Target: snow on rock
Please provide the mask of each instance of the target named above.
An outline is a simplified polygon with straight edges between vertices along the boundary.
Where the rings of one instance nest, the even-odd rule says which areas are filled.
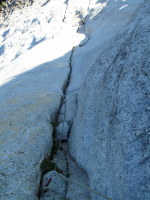
[[[99,27],[102,31],[98,30],[94,32],[94,22],[87,22],[87,31],[91,26],[91,39],[86,46],[82,46],[86,50],[81,52],[79,47],[74,54],[73,63],[78,67],[73,70],[81,69],[84,72],[83,77],[86,71],[83,68],[91,65],[93,61],[95,62],[89,70],[85,77],[80,90],[77,94],[77,98],[78,106],[72,129],[70,134],[69,143],[70,151],[72,155],[76,160],[87,172],[90,182],[90,187],[116,200],[147,200],[150,196],[150,190],[149,183],[150,169],[148,164],[150,160],[149,152],[150,152],[149,136],[150,130],[149,128],[150,116],[149,110],[150,100],[149,96],[150,92],[150,84],[149,80],[150,74],[149,68],[150,58],[149,56],[150,52],[150,1],[110,1],[108,5],[98,18],[97,24],[96,28],[100,22]],[[93,200],[99,200],[99,197],[91,193]],[[92,56],[98,50],[96,62]],[[88,49],[93,42],[93,50]],[[96,36],[98,36],[96,42],[93,41]],[[118,14],[123,11],[123,15]],[[73,77],[77,74],[73,72]],[[84,52],[87,57],[84,57]],[[95,45],[97,42],[97,48]],[[79,51],[81,56],[79,57]]]

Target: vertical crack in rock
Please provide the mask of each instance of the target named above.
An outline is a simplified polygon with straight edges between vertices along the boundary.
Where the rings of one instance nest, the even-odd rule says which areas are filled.
[[[67,97],[67,93],[71,78],[72,70],[73,66],[72,65],[72,60],[75,48],[74,46],[71,51],[69,62],[69,69],[70,69],[67,80],[64,86],[63,90],[64,95],[62,99],[62,102],[60,106],[60,109],[53,124],[54,132],[53,136],[54,138],[53,148],[52,155],[48,158],[50,158],[49,163],[51,170],[55,170],[60,173],[63,173],[66,177],[71,179],[73,180],[74,178],[80,182],[82,182],[86,185],[89,185],[87,176],[83,170],[79,167],[75,160],[73,161],[69,153],[67,141],[71,126],[68,125],[66,121],[66,109]],[[43,189],[44,184],[50,175],[49,171],[47,174],[42,177],[41,185],[41,189],[42,191],[39,197],[39,199],[44,200],[49,199],[47,198],[53,197],[57,199],[57,200],[70,198],[73,200],[77,199],[76,198],[76,193],[79,189],[79,196],[80,196],[87,199],[91,199],[89,192],[85,191],[77,186],[73,184],[68,183],[68,181],[64,181],[59,178],[57,179],[56,177],[56,182],[54,183],[64,189],[60,192],[56,187],[57,186],[51,186],[47,189]],[[59,120],[59,114],[60,116],[62,109],[63,111],[63,116],[61,122]],[[70,196],[72,192],[72,187],[74,187],[75,188],[74,195],[72,198]],[[58,138],[58,132],[60,132],[61,138]],[[68,0],[67,2],[67,6],[65,14],[66,15],[68,6]],[[64,164],[63,168],[60,163],[60,162],[64,163]],[[66,123],[68,126],[68,128],[65,127]],[[64,22],[66,16],[65,15],[63,21]],[[77,99],[76,102],[77,104]]]
[[[56,195],[57,199],[61,199],[63,194],[57,194],[57,188],[53,187],[54,193],[54,195],[52,191],[46,191],[48,190],[44,188],[45,182],[47,185],[46,180],[48,181],[48,174],[50,177],[50,171],[55,170],[60,173],[63,173],[67,178],[68,176],[69,166],[67,159],[66,153],[61,146],[64,141],[62,137],[60,141],[59,139],[58,141],[56,133],[57,128],[55,128],[59,125],[58,120],[60,110],[59,110],[53,123],[52,122],[53,130],[53,145],[52,154],[48,156],[48,157],[44,159],[41,165],[41,171],[42,171],[40,188],[39,189],[39,199],[44,199],[47,197]],[[60,109],[65,102],[66,104],[66,95],[68,86],[70,82],[70,78],[72,71],[72,58],[74,50],[74,48],[73,46],[70,56],[69,62],[69,66],[70,72],[69,70],[68,78],[64,86],[63,91],[64,94],[61,105],[60,104]],[[59,178],[56,183],[56,184],[60,185],[59,184],[58,182],[62,182],[61,188],[62,187],[64,187],[64,191],[62,193],[64,192],[64,196],[68,195],[67,194],[68,183],[63,183],[63,180],[59,180],[61,179]],[[65,117],[65,109],[64,111],[64,118],[62,124],[61,130],[62,130],[61,134],[63,134],[64,129]],[[60,166],[62,165],[58,162],[64,163],[64,166]],[[66,140],[68,139],[67,137]]]
[[[72,69],[72,59],[74,51],[74,47],[73,47],[70,58],[70,60],[69,64],[70,70],[67,83],[66,82],[66,87],[64,91],[64,98],[66,98],[66,95],[69,84],[71,79]],[[67,153],[66,152],[68,148],[66,150],[66,151],[63,149],[65,153],[66,165],[67,169],[66,173],[67,179],[69,176],[69,163],[67,157]],[[65,197],[65,200],[67,198],[68,188],[68,181],[66,181]],[[65,115],[66,113],[64,113],[64,122],[65,122],[66,118],[65,120]],[[68,137],[69,131],[68,129],[67,139],[68,141]],[[66,109],[65,107],[65,111],[63,112],[66,112]],[[66,102],[65,101],[65,105],[66,107]],[[67,146],[67,142],[66,145]]]
[[[69,63],[69,69],[70,69],[67,81],[66,85],[64,89],[64,100],[66,97],[66,95],[68,87],[70,82],[72,71],[72,59],[75,47],[73,47],[71,53]]]
[[[56,137],[56,128],[58,124],[58,119],[62,105],[65,103],[66,99],[66,95],[68,86],[70,82],[70,78],[72,71],[72,58],[74,50],[74,46],[71,51],[69,62],[69,73],[66,81],[63,87],[63,96],[59,110],[55,117],[55,119],[51,124],[53,127],[53,145],[51,154],[46,158],[45,158],[41,164],[41,178],[38,195],[38,199],[45,199],[45,195],[42,195],[47,192],[47,191],[48,190],[43,188],[44,184],[44,175],[49,171],[55,170],[60,173],[61,173],[64,171],[66,176],[68,175],[68,164],[66,156],[66,153],[63,154],[64,158],[62,158],[66,161],[66,165],[67,167],[65,170],[61,170],[58,166],[57,168],[57,163],[59,159],[59,155],[57,158],[57,153],[59,154],[59,151],[62,151],[61,146],[61,142],[63,141],[58,141]],[[66,0],[66,7],[63,19],[62,20],[63,23],[60,30],[61,32],[63,28],[63,25],[65,22],[67,12],[68,8],[68,0]],[[67,184],[66,182],[65,197],[67,193]],[[63,122],[65,122],[65,112],[64,114],[64,118]],[[56,198],[59,199],[59,198],[56,194]],[[46,1],[46,4],[49,2],[50,1]],[[63,129],[65,127],[62,127],[62,131]],[[48,192],[48,196],[50,195]],[[63,126],[65,125],[63,124],[62,124]],[[45,4],[44,5],[41,6],[44,6]]]
[[[72,200],[98,198],[91,195],[81,187],[72,182],[76,180],[84,185],[89,186],[89,177],[91,187],[97,191],[102,190],[102,192],[108,191],[110,195],[114,194],[114,199],[123,199],[126,192],[126,197],[132,199],[133,191],[138,194],[143,195],[143,199],[145,199],[149,185],[144,180],[145,163],[148,159],[147,150],[148,146],[145,134],[149,134],[148,118],[144,111],[149,112],[147,82],[148,74],[146,70],[146,63],[148,52],[148,16],[149,10],[142,12],[137,9],[137,13],[130,8],[130,12],[124,17],[121,2],[117,1],[118,7],[114,7],[112,2],[108,0],[95,2],[110,2],[109,11],[103,18],[104,22],[100,21],[101,32],[96,28],[100,25],[96,23],[97,16],[102,8],[96,10],[94,15],[93,0],[83,0],[83,4],[79,2],[74,3],[74,0],[63,0],[60,4],[61,9],[63,4],[62,12],[57,15],[60,17],[55,31],[48,37],[53,38],[57,35],[60,40],[57,47],[61,47],[60,41],[68,45],[65,52],[60,52],[60,56],[68,52],[66,58],[65,62],[61,60],[67,70],[64,74],[64,78],[59,89],[60,94],[56,106],[51,112],[47,109],[52,101],[47,101],[47,95],[50,85],[53,85],[53,79],[50,83],[50,78],[48,73],[48,82],[44,83],[36,96],[31,96],[31,100],[24,104],[29,98],[24,97],[23,102],[20,107],[16,107],[17,112],[16,122],[8,117],[6,127],[12,130],[14,125],[19,123],[18,118],[22,117],[23,123],[26,116],[25,110],[34,113],[37,109],[34,102],[35,98],[39,100],[36,106],[41,107],[38,112],[42,113],[34,125],[31,120],[32,130],[28,127],[30,123],[26,123],[27,129],[32,132],[27,134],[25,139],[29,136],[33,143],[37,138],[38,149],[33,147],[37,145],[29,145],[29,152],[25,152],[28,139],[23,144],[23,149],[8,148],[9,145],[3,144],[9,149],[8,153],[13,153],[13,157],[10,164],[4,156],[3,175],[4,178],[2,191],[8,188],[6,195],[12,192],[21,193],[30,193],[22,199],[33,199],[36,194],[32,194],[38,187],[35,183],[39,183],[39,179],[35,181],[34,177],[39,178],[40,174],[33,174],[39,170],[39,163],[41,163],[41,182],[39,190],[39,199],[44,200],[52,199],[57,200],[68,199]],[[20,83],[25,85],[23,87],[27,88],[27,76],[22,73],[21,80],[16,76],[14,87],[20,95]],[[70,181],[63,180],[59,177],[55,176],[53,170],[67,177]],[[78,92],[85,74],[90,67],[92,67],[85,78],[84,87]],[[120,28],[126,25],[127,21],[131,25],[127,31],[123,33]],[[56,20],[54,11],[53,15],[48,17],[47,26],[53,18],[55,26]],[[13,99],[10,98],[9,104],[19,102],[19,98]],[[11,182],[12,187],[4,188],[12,177],[14,182]],[[50,120],[53,127],[53,142],[49,125]],[[26,172],[25,177],[20,181],[23,170],[28,170],[29,174]],[[37,17],[31,23],[43,24]],[[17,136],[19,140],[13,139],[18,144],[25,140]],[[25,153],[26,159],[20,161],[20,154]],[[4,40],[10,30],[7,29],[1,40]],[[142,177],[134,180],[129,178],[130,173],[134,177]],[[43,71],[37,71],[36,75],[42,77]],[[131,17],[131,13],[136,15],[135,20],[132,16],[132,21],[128,21]],[[89,45],[86,52],[85,48],[79,48],[86,44]],[[146,0],[142,9],[148,8],[149,1],[146,6]],[[33,167],[28,169],[28,159]],[[25,184],[18,191],[19,183]],[[7,94],[10,90],[9,86],[10,83],[6,85],[9,90],[5,89]],[[99,48],[103,49],[101,54],[97,53]],[[29,160],[31,153],[33,158],[40,157],[36,159]],[[103,40],[106,44],[100,43],[99,37]],[[50,155],[41,162],[44,156],[48,154]],[[49,42],[45,48],[48,53]],[[138,132],[131,131],[134,126]],[[42,124],[43,115],[47,116]],[[18,169],[24,168],[19,175]],[[50,3],[46,0],[42,6]],[[108,36],[109,40],[105,40],[104,35]],[[117,16],[110,15],[113,11]],[[87,174],[85,172],[79,165],[80,165],[86,170]],[[126,167],[124,171],[124,163],[127,163]],[[9,179],[5,176],[9,172]],[[89,36],[91,41],[87,44]],[[135,141],[129,146],[131,140]],[[107,43],[111,44],[106,49]],[[49,117],[49,112],[54,116]],[[133,5],[129,1],[129,7]],[[87,32],[87,38],[83,38]],[[49,60],[51,54],[47,54]],[[50,59],[54,62],[54,56]],[[68,141],[68,136],[71,131],[71,134]],[[130,183],[124,185],[124,181]],[[135,165],[136,171],[132,170]],[[126,23],[122,22],[127,18]],[[37,78],[34,83],[37,85]],[[26,92],[25,96],[30,97]],[[24,114],[21,117],[20,111]],[[50,149],[53,143],[53,150]],[[32,53],[30,46],[28,49]],[[132,187],[136,181],[136,186]],[[5,102],[4,107],[8,106]],[[36,41],[42,41],[40,38]],[[46,88],[42,94],[43,88]],[[18,184],[16,188],[14,183]],[[3,48],[1,53],[4,54]],[[32,76],[34,81],[35,75]],[[140,117],[138,113],[142,113]],[[40,152],[44,152],[40,156]],[[117,173],[117,177],[113,176]],[[123,177],[127,177],[126,181]],[[137,193],[141,190],[141,194]]]
[[[83,173],[78,171],[82,171],[75,161],[71,161],[71,157],[67,146],[68,135],[70,131],[71,125],[70,127],[67,123],[66,116],[66,112],[67,94],[70,83],[72,71],[73,66],[72,61],[75,48],[75,44],[74,43],[71,51],[68,66],[69,64],[69,72],[63,87],[63,95],[60,107],[54,117],[53,122],[50,123],[53,127],[53,145],[52,152],[50,152],[49,156],[45,158],[41,164],[41,182],[40,182],[38,198],[42,200],[45,200],[50,198],[51,197],[57,199],[57,200],[67,198],[67,197],[71,192],[71,188],[68,182],[64,181],[59,178],[54,179],[54,183],[50,184],[50,188],[48,183],[51,175],[51,171],[52,171],[56,170],[57,172],[62,173],[67,177],[74,178],[78,178],[75,174],[79,174],[80,178],[81,177]],[[76,18],[76,22],[74,26],[73,24],[73,29],[78,31],[79,25],[84,26],[86,24],[81,22],[86,19],[85,12],[82,16],[82,10],[80,15],[77,14],[78,10],[75,10],[75,16],[72,16]],[[64,23],[67,23],[67,17],[69,17],[68,12],[71,12],[67,10],[70,9],[69,4],[69,0],[66,0],[65,5],[66,3],[66,7],[62,21],[62,25],[60,30],[63,31],[63,27]],[[63,107],[63,116],[61,122],[59,120],[60,115],[62,110]],[[62,138],[58,138],[58,132],[60,132]],[[88,182],[87,178],[83,178],[84,182]],[[78,187],[75,186],[76,190],[75,189],[74,196],[77,191]],[[84,190],[83,195],[83,196],[87,194],[87,190],[86,193]],[[87,12],[89,8],[89,4],[86,10],[86,12]],[[72,166],[76,166],[73,171]],[[62,188],[60,192],[58,188]],[[75,200],[75,197],[73,197],[72,200]],[[76,36],[73,36],[74,40]],[[77,103],[77,97],[76,99],[76,105]],[[82,194],[82,189],[80,189],[80,190]],[[64,135],[65,133],[65,139],[64,137],[63,139]],[[71,163],[75,163],[74,165]],[[46,5],[48,2],[47,0]],[[80,14],[80,9],[79,12]]]

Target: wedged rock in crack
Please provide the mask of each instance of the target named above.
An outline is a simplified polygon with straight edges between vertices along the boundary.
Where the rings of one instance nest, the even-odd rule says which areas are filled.
[[[150,172],[148,164],[150,159],[149,152],[150,152],[149,135],[150,129],[149,125],[150,113],[148,108],[150,104],[150,84],[149,80],[150,74],[149,68],[150,58],[148,55],[150,54],[150,21],[149,17],[150,13],[150,1],[144,1],[138,8],[131,19],[123,34],[118,34],[113,43],[110,43],[106,50],[98,56],[98,59],[88,72],[78,95],[78,109],[70,136],[69,143],[70,151],[72,155],[77,161],[87,172],[90,182],[91,187],[100,192],[116,200],[146,200],[150,198],[149,178]],[[96,195],[91,194],[93,200],[100,200]]]
[[[56,175],[58,174],[51,172],[46,173],[43,178],[43,182],[42,186],[43,190],[45,190],[40,198],[42,200],[47,200],[51,199],[56,200],[63,200],[65,199],[66,191],[66,181],[58,176]],[[67,173],[67,163],[65,154],[62,150],[58,150],[53,160],[53,162],[57,165],[57,169],[61,170],[60,174],[61,173],[63,173],[66,177]],[[49,183],[50,178],[52,178],[52,181]]]
[[[52,177],[52,173],[50,172],[48,173],[44,176],[43,186],[44,190],[44,191],[40,199],[41,200],[52,200],[50,199],[57,200],[64,200],[65,196],[65,189],[66,185],[64,181],[60,178],[56,176],[54,176]],[[45,186],[51,177],[53,178],[51,179],[53,180],[49,183],[48,187],[45,188]]]
[[[61,149],[60,151],[59,149],[53,159],[54,163],[56,163],[56,166],[59,167],[57,168],[61,170],[64,175],[67,175],[67,169],[68,171],[67,166],[67,162],[65,152]]]
[[[58,123],[60,123],[65,120],[66,122],[65,115],[65,104],[63,103],[60,110],[58,118]]]
[[[68,139],[68,135],[69,127],[67,123],[68,122],[61,122],[56,128],[56,136],[57,140],[67,140]]]
[[[85,171],[78,166],[75,160],[74,161],[68,153],[67,155],[67,159],[69,171],[68,169],[68,176],[70,181],[68,181],[67,192],[66,198],[70,200],[91,200],[90,191],[89,191],[85,189],[73,182],[74,181],[76,181],[80,183],[85,186],[89,187],[90,188],[88,177]]]

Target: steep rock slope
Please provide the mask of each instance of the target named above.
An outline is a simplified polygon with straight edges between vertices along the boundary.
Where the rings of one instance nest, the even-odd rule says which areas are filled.
[[[149,56],[150,52],[150,17],[150,1],[144,1],[137,9],[129,20],[128,25],[121,34],[118,33],[109,44],[106,49],[99,54],[98,58],[86,76],[81,88],[77,95],[78,107],[71,132],[69,141],[70,151],[73,156],[77,161],[87,172],[90,180],[90,184],[92,188],[109,196],[116,200],[146,200],[150,197],[149,174],[150,170],[148,165],[150,148],[149,140],[150,102],[149,93],[150,95],[150,84],[149,80],[150,76],[149,68],[150,64],[150,60]],[[93,200],[100,200],[98,196],[91,194]]]
[[[86,38],[79,47],[75,48],[74,53],[72,57],[72,71],[70,83],[68,88],[67,97],[67,112],[66,117],[68,122],[71,123],[75,115],[77,101],[76,96],[77,92],[80,87],[85,76],[88,71],[92,66],[98,57],[109,45],[109,44],[113,42],[116,36],[124,32],[129,23],[132,16],[143,1],[144,0],[126,0],[128,1],[122,0],[90,0],[88,7],[88,12],[86,16],[82,22],[83,23],[81,27],[79,27],[78,32],[86,34]]]
[[[65,106],[63,105],[58,119],[62,123],[62,115],[66,116],[65,123],[71,125],[77,109],[77,114],[70,137],[70,151],[79,164],[86,170],[90,180],[91,188],[113,197],[115,199],[148,199],[148,187],[147,178],[143,179],[143,174],[147,175],[146,163],[148,159],[147,148],[148,144],[144,134],[148,134],[147,115],[150,106],[147,106],[148,84],[147,60],[149,36],[148,31],[149,26],[148,11],[149,2],[141,0],[51,0],[36,0],[32,7],[16,10],[7,21],[0,24],[0,71],[0,102],[1,106],[0,113],[0,200],[16,200],[37,199],[40,179],[40,165],[43,159],[51,152],[53,136],[53,131],[51,125],[55,121],[65,95]],[[90,195],[77,185],[71,184],[59,190],[62,180],[53,187],[59,192],[64,189],[66,194],[59,198],[78,199],[91,199]],[[68,159],[70,179],[88,183],[87,175],[75,162]],[[59,161],[60,165],[68,161],[63,155]],[[51,199],[51,192],[41,198]],[[94,200],[100,198],[91,194]],[[65,84],[70,80],[67,90]],[[81,92],[77,93],[82,84]],[[72,72],[70,77],[70,69]]]
[[[79,44],[82,39],[84,39],[84,34],[80,35],[76,32],[81,17],[76,14],[76,10],[81,10],[83,17],[86,12],[86,5],[83,9],[79,0],[75,6],[74,1],[54,0],[49,1],[37,0],[32,6],[21,10],[16,10],[6,22],[2,22],[1,27],[1,34],[0,61],[1,61],[0,70],[0,130],[0,199],[5,200],[14,200],[18,199],[23,200],[32,199],[36,199],[39,191],[40,177],[40,165],[42,161],[47,155],[51,153],[53,134],[51,123],[55,122],[56,117],[60,107],[70,70],[70,61],[73,47]]]

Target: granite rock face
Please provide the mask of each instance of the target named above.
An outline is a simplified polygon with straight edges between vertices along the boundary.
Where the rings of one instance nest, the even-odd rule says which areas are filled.
[[[79,27],[78,31],[81,35],[83,33],[87,36],[82,42],[79,47],[75,47],[72,59],[72,72],[69,86],[67,92],[66,115],[66,119],[70,125],[74,118],[76,112],[77,106],[77,93],[80,88],[83,81],[88,71],[93,65],[97,59],[100,54],[114,41],[114,38],[124,32],[129,23],[132,16],[136,11],[140,5],[144,0],[127,0],[129,1],[121,0],[90,0],[89,2],[87,15],[84,18],[82,26]]]
[[[37,198],[40,182],[40,165],[42,161],[51,151],[53,140],[53,130],[50,123],[54,122],[59,111],[70,69],[70,59],[75,40],[76,45],[81,42],[82,38],[76,32],[80,18],[74,14],[76,9],[74,6],[69,6],[67,2],[63,0],[55,1],[56,0],[49,1],[45,6],[41,7],[46,0],[36,0],[32,7],[25,8],[21,10],[14,11],[8,21],[4,21],[1,25],[0,36],[0,42],[2,45],[0,48],[0,121],[0,200],[17,200],[33,200]],[[67,28],[69,26],[69,32]]]
[[[9,19],[0,24],[0,136],[0,200],[37,200],[39,191],[41,174],[40,165],[42,161],[51,151],[53,143],[53,130],[51,124],[61,123],[56,130],[58,139],[67,140],[69,130],[69,153],[67,144],[63,143],[59,151],[52,156],[53,160],[70,180],[75,180],[104,194],[116,200],[149,200],[148,165],[149,157],[149,113],[150,109],[149,100],[150,89],[149,81],[150,27],[149,10],[150,4],[148,0],[65,0],[35,0],[32,7],[26,7],[21,10],[15,10]],[[41,199],[60,199],[83,200],[88,199],[97,200],[101,199],[72,182],[68,183],[58,178],[47,189],[47,193],[42,194]],[[47,173],[43,179],[43,188],[51,174]],[[74,158],[70,157],[70,152]],[[64,133],[62,130],[64,124]]]
[[[57,126],[56,131],[56,136],[57,140],[67,140],[68,139],[68,135],[69,127],[67,123],[67,122],[62,123],[64,122],[62,122]]]
[[[150,145],[149,141],[150,133],[150,112],[149,108],[150,104],[150,73],[149,69],[150,65],[150,17],[150,1],[144,1],[136,10],[130,20],[123,33],[117,34],[102,53],[98,57],[95,63],[88,72],[80,90],[77,95],[78,107],[69,140],[70,151],[72,155],[82,167],[86,170],[90,180],[90,186],[96,190],[116,200],[147,200],[150,196],[150,184],[149,186],[150,170],[148,164],[150,160]],[[93,200],[99,200],[99,197],[91,194]]]

